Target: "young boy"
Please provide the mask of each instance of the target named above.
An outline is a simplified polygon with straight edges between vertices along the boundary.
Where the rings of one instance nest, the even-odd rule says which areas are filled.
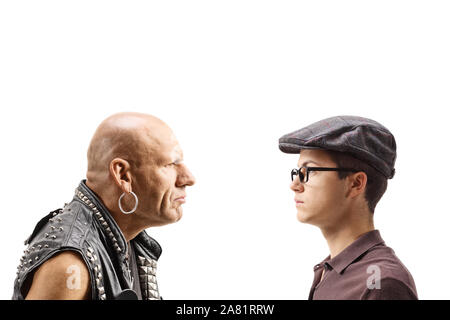
[[[329,246],[330,255],[314,267],[314,278],[308,299],[418,299],[413,277],[391,249],[385,245],[379,231],[374,229],[373,217],[376,205],[387,188],[387,179],[391,179],[395,174],[396,143],[393,135],[382,125],[370,119],[352,116],[338,116],[317,122],[307,127],[285,135],[279,139],[279,149],[286,153],[299,153],[298,169],[291,170],[291,188],[295,193],[295,200],[298,220],[319,227]]]

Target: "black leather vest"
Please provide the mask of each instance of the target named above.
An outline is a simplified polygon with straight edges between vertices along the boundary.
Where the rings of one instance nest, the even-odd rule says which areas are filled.
[[[92,298],[101,300],[112,299],[130,298],[130,290],[132,286],[132,277],[129,264],[129,255],[127,243],[121,231],[109,212],[96,195],[88,188],[84,179],[76,189],[74,199],[62,209],[53,211],[38,222],[33,232],[25,242],[28,246],[21,259],[14,285],[14,291],[12,299],[17,300],[25,299],[21,289],[28,276],[32,276],[39,266],[57,253],[67,250],[75,251],[81,255],[90,272]],[[157,261],[161,253],[161,246],[143,230],[132,241],[138,267],[139,281],[143,299],[152,300],[160,299],[156,278]]]

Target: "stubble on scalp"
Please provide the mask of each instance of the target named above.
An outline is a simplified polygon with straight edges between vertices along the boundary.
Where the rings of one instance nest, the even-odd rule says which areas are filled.
[[[133,168],[140,168],[143,164],[158,160],[157,155],[162,143],[160,137],[171,130],[162,120],[147,114],[126,112],[112,115],[103,121],[99,126],[94,134],[87,152],[88,164],[88,173],[108,172],[110,162],[115,158],[120,158],[128,161]]]

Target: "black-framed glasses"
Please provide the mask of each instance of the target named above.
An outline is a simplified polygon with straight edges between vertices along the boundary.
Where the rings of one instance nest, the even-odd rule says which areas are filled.
[[[295,180],[294,179],[297,174],[301,183],[305,183],[308,182],[309,178],[309,172],[312,171],[328,171],[349,172],[357,172],[361,170],[357,170],[349,168],[341,168],[321,167],[302,167],[298,169],[295,168],[291,170],[291,181]]]

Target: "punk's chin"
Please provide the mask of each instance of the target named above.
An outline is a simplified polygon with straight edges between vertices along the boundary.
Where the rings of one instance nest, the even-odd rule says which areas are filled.
[[[172,210],[171,217],[172,223],[178,222],[182,217],[183,215],[183,210],[181,205]]]
[[[177,211],[178,213],[177,217],[175,222],[178,222],[180,219],[181,221],[181,219],[183,215],[181,208],[179,208],[181,209]]]

